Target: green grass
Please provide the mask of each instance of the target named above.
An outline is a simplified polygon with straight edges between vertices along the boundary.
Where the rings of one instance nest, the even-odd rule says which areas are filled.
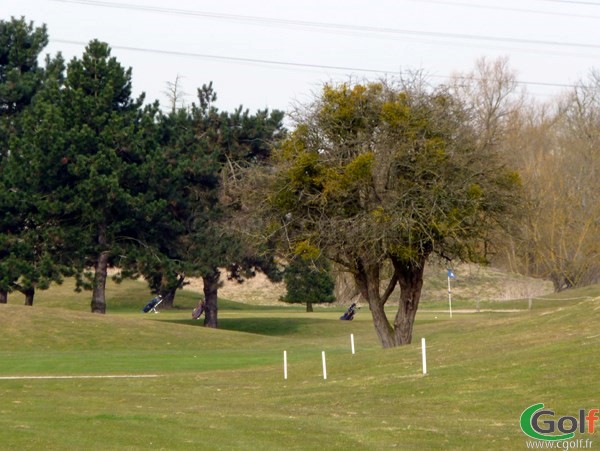
[[[154,379],[0,379],[0,449],[261,449],[506,449],[525,449],[526,438],[517,425],[523,409],[541,401],[560,415],[575,415],[580,408],[597,408],[600,404],[598,392],[600,329],[600,286],[557,295],[547,300],[535,300],[532,311],[527,309],[527,300],[490,303],[485,307],[495,311],[447,316],[445,304],[427,305],[417,314],[413,345],[389,350],[380,349],[367,308],[360,309],[354,322],[338,321],[342,308],[324,308],[310,314],[297,307],[259,308],[220,300],[220,330],[207,330],[190,317],[198,295],[187,291],[177,296],[178,309],[156,315],[139,313],[150,295],[141,283],[129,281],[109,289],[107,316],[89,314],[89,293],[74,295],[68,285],[40,294],[33,309],[14,304],[0,305],[0,376],[157,375]],[[429,375],[421,375],[420,337],[427,337]],[[328,380],[322,378],[321,351],[327,351]],[[288,351],[289,377],[283,380],[282,351]],[[354,333],[357,353],[351,356],[349,334]],[[514,302],[519,312],[504,312]]]

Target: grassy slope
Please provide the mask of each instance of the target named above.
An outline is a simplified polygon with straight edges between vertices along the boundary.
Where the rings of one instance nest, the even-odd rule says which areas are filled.
[[[386,449],[394,446],[403,449],[525,449],[525,437],[517,426],[520,413],[528,406],[541,401],[561,415],[575,415],[580,408],[598,407],[597,377],[600,367],[597,351],[600,340],[600,286],[555,297],[550,301],[536,301],[532,311],[454,315],[454,319],[425,309],[418,315],[414,345],[390,350],[380,350],[367,310],[362,309],[353,323],[338,321],[340,309],[307,314],[298,308],[260,309],[222,302],[221,330],[207,330],[189,318],[195,295],[189,292],[180,298],[181,310],[145,315],[138,312],[149,296],[140,283],[128,282],[111,290],[108,316],[87,314],[89,293],[74,297],[67,286],[42,294],[35,308],[0,304],[0,376],[27,375],[158,374],[157,379],[0,380],[0,449]],[[429,375],[421,375],[420,337],[427,337]],[[284,382],[281,365],[283,349],[288,350],[289,378]],[[322,379],[321,350],[327,351],[328,381]],[[349,335],[354,332],[358,354],[350,355]]]

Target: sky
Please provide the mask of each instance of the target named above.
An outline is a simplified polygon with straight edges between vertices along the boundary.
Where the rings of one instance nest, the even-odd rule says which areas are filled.
[[[521,86],[537,100],[550,100],[587,76],[594,67],[600,68],[600,1],[596,0],[311,0],[304,1],[276,0],[247,1],[157,0],[0,0],[0,20],[23,16],[36,25],[47,24],[50,42],[43,53],[53,55],[60,51],[67,60],[81,56],[87,43],[95,38],[111,45],[113,54],[123,66],[132,68],[134,95],[145,92],[147,100],[159,100],[162,106],[168,105],[167,87],[178,78],[183,101],[189,104],[194,101],[197,88],[211,81],[218,95],[217,106],[223,110],[231,110],[241,105],[252,110],[268,108],[287,111],[295,104],[308,102],[324,83],[397,76],[421,70],[433,84],[447,82],[449,75],[471,71],[477,59],[484,57],[489,60],[506,57]]]

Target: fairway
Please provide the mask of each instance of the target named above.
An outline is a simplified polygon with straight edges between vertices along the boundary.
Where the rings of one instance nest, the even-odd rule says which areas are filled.
[[[183,292],[178,299],[180,308],[154,315],[138,312],[147,294],[141,284],[130,282],[111,291],[113,311],[104,316],[87,313],[88,303],[71,297],[61,305],[53,290],[43,294],[34,308],[11,304],[0,306],[0,449],[307,449],[526,449],[527,438],[519,428],[519,417],[525,408],[540,402],[561,415],[574,415],[578,410],[600,407],[598,388],[600,331],[598,286],[536,302],[532,311],[512,302],[508,313],[501,303],[486,305],[486,312],[457,314],[451,319],[434,305],[424,305],[417,316],[413,345],[383,351],[379,344],[367,309],[361,309],[352,323],[338,320],[344,308],[319,308],[313,314],[294,307],[257,307],[222,301],[219,330],[209,330],[190,318],[195,294]],[[428,375],[421,374],[421,336],[427,339]],[[321,352],[327,355],[327,380],[323,379]],[[288,356],[288,380],[283,377],[283,350]],[[351,354],[350,333],[355,336],[356,354]],[[595,434],[584,433],[576,437],[595,440]]]

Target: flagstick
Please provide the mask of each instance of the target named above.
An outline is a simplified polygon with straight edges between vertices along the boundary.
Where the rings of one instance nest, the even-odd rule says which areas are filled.
[[[451,286],[450,277],[449,274],[447,278],[448,280],[448,290],[449,308],[450,318],[452,318],[452,309],[451,290]]]

